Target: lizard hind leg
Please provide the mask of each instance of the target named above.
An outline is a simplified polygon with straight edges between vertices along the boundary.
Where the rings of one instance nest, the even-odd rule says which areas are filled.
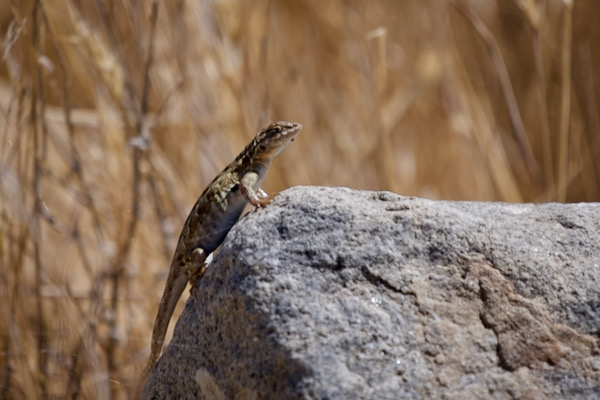
[[[189,261],[186,265],[186,270],[189,281],[191,285],[190,294],[196,299],[198,299],[198,288],[197,288],[199,280],[202,278],[206,271],[206,264],[205,262],[208,256],[203,249],[198,247],[193,250],[190,255]]]

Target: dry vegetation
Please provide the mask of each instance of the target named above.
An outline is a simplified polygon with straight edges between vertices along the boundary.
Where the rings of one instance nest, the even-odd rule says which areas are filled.
[[[600,89],[600,3],[593,1],[477,0],[403,0],[375,1],[269,0],[65,1],[11,0],[0,3],[3,56],[0,68],[0,398],[129,398],[148,354],[151,327],[178,232],[198,193],[262,126],[277,118],[303,122],[305,130],[277,161],[265,184],[270,192],[301,184],[348,186],[436,198],[513,201],[598,201],[600,197],[600,139],[597,99]]]

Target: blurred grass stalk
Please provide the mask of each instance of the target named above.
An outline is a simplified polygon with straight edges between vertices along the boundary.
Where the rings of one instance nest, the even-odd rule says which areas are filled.
[[[571,65],[572,43],[572,0],[562,0],[563,7],[562,20],[561,65],[562,76],[561,77],[561,101],[560,116],[559,153],[558,172],[559,170],[558,191],[557,200],[561,202],[566,201],[566,196],[569,171],[568,167],[569,145],[569,136],[571,112]]]

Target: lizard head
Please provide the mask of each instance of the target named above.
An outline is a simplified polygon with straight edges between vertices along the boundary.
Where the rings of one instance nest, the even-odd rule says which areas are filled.
[[[260,131],[250,145],[252,154],[254,158],[271,159],[281,152],[300,132],[302,129],[302,124],[295,122],[291,122],[282,121],[278,122],[274,122],[264,129]]]

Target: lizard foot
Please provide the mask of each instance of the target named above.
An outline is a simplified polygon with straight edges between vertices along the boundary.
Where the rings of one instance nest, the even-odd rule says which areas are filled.
[[[261,189],[260,188],[257,192],[258,196],[257,198],[253,198],[250,202],[254,207],[253,209],[248,212],[254,212],[258,209],[266,207],[266,206],[272,202],[276,194],[269,195],[266,193]]]

